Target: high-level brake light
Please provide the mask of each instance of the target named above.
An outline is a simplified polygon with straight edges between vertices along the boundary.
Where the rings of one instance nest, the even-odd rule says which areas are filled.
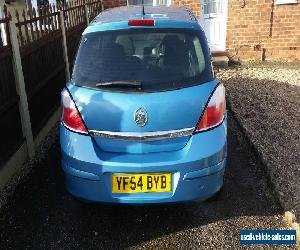
[[[154,26],[155,24],[155,23],[154,19],[133,19],[128,21],[128,26]]]

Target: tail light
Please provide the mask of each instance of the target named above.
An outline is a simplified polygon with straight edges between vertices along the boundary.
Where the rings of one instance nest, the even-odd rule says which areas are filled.
[[[196,128],[195,132],[199,132],[210,129],[217,126],[222,123],[224,119],[226,106],[225,95],[225,89],[223,85],[224,84],[220,84],[215,90],[209,101],[209,102],[201,117],[196,127]]]
[[[71,97],[69,93],[65,88],[61,93],[61,99],[63,111],[62,114],[62,120],[65,126],[69,129],[75,132],[86,134],[88,134],[87,128],[86,127],[76,107],[74,102]]]

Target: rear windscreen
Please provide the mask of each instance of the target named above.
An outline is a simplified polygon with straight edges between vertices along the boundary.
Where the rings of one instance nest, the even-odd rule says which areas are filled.
[[[98,32],[85,34],[82,38],[80,46],[77,55],[72,76],[72,80],[75,85],[101,88],[101,83],[119,82],[119,87],[125,91],[129,84],[121,86],[121,82],[135,82],[140,84],[140,91],[163,91],[181,88],[195,85],[210,81],[213,77],[210,60],[209,51],[205,37],[202,31],[187,29],[131,29],[125,30]]]

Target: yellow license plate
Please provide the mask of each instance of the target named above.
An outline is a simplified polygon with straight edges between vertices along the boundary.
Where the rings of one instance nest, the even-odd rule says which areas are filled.
[[[150,173],[148,174],[112,174],[112,193],[136,193],[157,192],[171,192],[171,173]]]

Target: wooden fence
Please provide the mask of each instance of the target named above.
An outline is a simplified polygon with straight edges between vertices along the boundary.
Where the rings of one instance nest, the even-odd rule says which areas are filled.
[[[34,137],[38,133],[48,119],[56,108],[59,100],[59,92],[62,88],[66,80],[65,73],[65,66],[63,54],[62,39],[62,34],[59,21],[59,13],[51,6],[47,8],[40,9],[40,15],[37,17],[35,10],[27,12],[23,11],[22,15],[16,14],[17,21],[16,23],[22,63],[22,68],[24,79],[32,130]]]
[[[70,2],[66,5],[56,7],[51,5],[38,10],[33,9],[29,10],[25,10],[21,13],[14,13],[16,22],[12,19],[11,14],[5,11],[5,18],[0,20],[0,24],[4,25],[7,39],[7,46],[0,46],[0,122],[1,126],[0,135],[0,169],[3,164],[13,153],[26,140],[29,155],[34,155],[34,139],[45,125],[54,112],[58,108],[60,100],[60,92],[65,84],[66,80],[70,77],[70,69],[75,58],[75,54],[80,40],[81,34],[91,19],[92,19],[102,11],[102,5],[101,1],[88,1],[78,0],[75,2]]]
[[[12,51],[11,46],[1,46],[0,49],[0,122],[1,126],[0,133],[0,166],[24,141],[23,133],[22,132],[21,119],[19,111],[19,97],[16,90],[15,81],[14,71],[12,57]],[[6,14],[6,18],[0,20],[0,24],[4,26],[5,30],[9,38],[9,29],[8,27],[10,19]]]

